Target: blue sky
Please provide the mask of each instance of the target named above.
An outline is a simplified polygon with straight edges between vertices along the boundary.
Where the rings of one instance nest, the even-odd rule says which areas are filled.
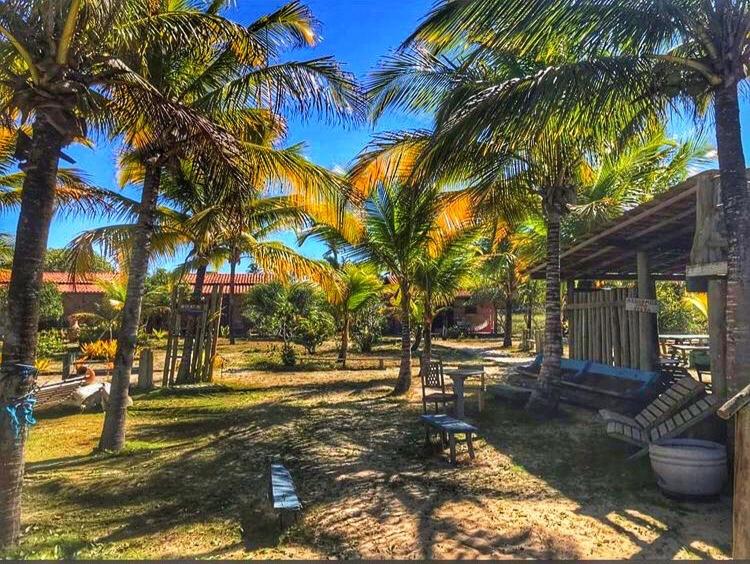
[[[322,43],[313,50],[302,50],[287,55],[291,60],[328,55],[334,55],[347,69],[363,80],[382,56],[395,47],[410,33],[432,5],[432,0],[306,0],[321,23]],[[291,117],[287,144],[305,142],[307,157],[325,167],[345,167],[366,144],[375,131],[391,130],[425,126],[424,122],[400,115],[387,117],[378,124],[375,130],[369,126],[347,128],[331,125],[314,120],[304,123]],[[85,171],[94,183],[109,188],[116,188],[115,154],[111,146],[101,141],[94,148],[70,147],[67,151],[77,162],[75,166]],[[57,216],[50,231],[49,246],[54,248],[63,247],[82,230],[107,223],[105,219],[90,219]],[[281,6],[285,0],[237,0],[237,4],[228,15],[245,24]],[[17,220],[16,214],[4,214],[0,219],[0,232],[14,233]],[[307,242],[302,251],[309,256],[320,256],[325,250],[319,243]],[[750,122],[747,115],[747,100],[742,103],[744,132],[750,131]],[[294,234],[286,234],[278,238],[290,244],[295,244]],[[683,134],[689,126],[678,124],[673,129]],[[128,189],[127,193],[132,197],[139,197],[138,189]],[[707,141],[714,143],[712,128],[705,128],[710,135]],[[750,147],[750,138],[745,134],[745,147]]]

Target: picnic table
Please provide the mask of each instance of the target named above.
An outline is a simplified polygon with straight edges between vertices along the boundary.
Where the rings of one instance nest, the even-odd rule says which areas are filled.
[[[479,393],[478,404],[479,411],[481,412],[483,408],[483,392],[485,389],[485,374],[484,367],[476,366],[459,366],[458,368],[445,370],[444,372],[453,382],[453,389],[456,396],[455,409],[456,417],[460,419],[464,418],[464,383],[467,378],[474,377],[480,377],[481,380]]]
[[[692,351],[709,352],[710,347],[706,345],[698,345],[676,344],[672,344],[669,348],[681,357],[685,364],[689,364],[689,356]]]
[[[709,342],[709,335],[705,334],[661,334],[659,337],[659,342],[662,354],[666,355],[671,347],[678,345],[691,345],[706,346]]]

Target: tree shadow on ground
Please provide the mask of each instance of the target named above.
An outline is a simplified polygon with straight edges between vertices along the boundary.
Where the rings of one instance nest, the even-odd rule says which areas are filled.
[[[584,556],[570,537],[552,526],[522,516],[497,523],[497,517],[510,502],[543,502],[561,494],[579,504],[577,511],[615,530],[622,518],[656,527],[650,516],[660,507],[670,518],[676,511],[656,493],[647,465],[624,466],[616,447],[598,435],[593,424],[578,412],[544,424],[500,403],[492,403],[479,419],[484,440],[475,462],[467,465],[463,453],[457,468],[424,449],[419,403],[383,395],[383,386],[393,384],[392,377],[366,380],[344,373],[334,381],[272,382],[210,395],[182,398],[146,396],[135,407],[130,437],[136,443],[156,446],[122,455],[59,460],[61,472],[38,481],[34,476],[48,473],[50,461],[29,466],[30,495],[44,494],[70,522],[85,522],[90,514],[100,515],[101,531],[91,541],[98,545],[154,546],[180,531],[195,534],[211,525],[234,531],[220,546],[199,553],[203,557],[227,555],[240,548],[250,552],[275,546],[304,546],[320,555],[352,558],[440,558],[515,556],[553,558]],[[280,535],[267,501],[267,456],[277,455],[291,471],[305,508],[300,523]],[[637,537],[630,540],[643,543],[639,556],[658,554],[652,541],[648,546]],[[533,476],[529,485],[513,478],[521,473]],[[166,548],[155,551],[162,558],[178,556]],[[671,527],[658,538],[672,539]]]
[[[578,504],[577,514],[590,517],[627,538],[638,548],[634,558],[674,558],[681,549],[694,557],[706,556],[706,551],[694,545],[704,543],[729,553],[729,501],[725,498],[712,503],[688,503],[667,499],[659,491],[647,457],[634,461],[625,461],[630,453],[628,446],[607,437],[602,423],[593,411],[565,405],[559,418],[542,422],[537,421],[521,408],[511,406],[502,400],[494,400],[480,419],[483,437],[488,445],[504,453],[514,464],[540,479],[547,485]]]

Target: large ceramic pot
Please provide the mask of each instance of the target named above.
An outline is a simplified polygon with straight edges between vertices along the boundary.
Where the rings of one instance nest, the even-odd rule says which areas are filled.
[[[657,477],[659,487],[668,495],[699,497],[715,496],[719,494],[728,477],[726,447],[718,443],[694,439],[666,439],[650,445],[649,452],[652,468]]]

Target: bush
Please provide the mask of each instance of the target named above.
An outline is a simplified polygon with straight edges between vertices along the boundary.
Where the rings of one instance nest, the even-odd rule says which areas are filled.
[[[37,340],[37,357],[42,358],[48,358],[56,356],[63,353],[65,350],[65,331],[58,329],[47,329],[39,332]]]
[[[374,299],[364,306],[354,315],[351,330],[352,338],[360,352],[367,353],[371,352],[374,345],[378,343],[380,340],[387,321],[384,308],[382,302],[378,299]]]
[[[98,340],[81,346],[82,356],[82,360],[102,360],[110,363],[114,361],[117,347],[117,340]]]
[[[283,365],[289,367],[296,365],[296,353],[293,347],[289,343],[285,343],[282,348],[282,352],[281,356]]]
[[[310,283],[299,283],[287,285],[276,282],[255,286],[247,295],[242,314],[261,335],[281,338],[284,343],[284,349],[291,360],[290,343],[294,342],[303,345],[310,354],[314,353],[318,345],[331,336],[335,330],[335,322],[322,292]]]
[[[314,354],[318,346],[334,335],[335,329],[335,321],[332,315],[328,311],[316,308],[311,310],[307,317],[298,319],[293,330],[293,341],[303,346],[309,354]]]

